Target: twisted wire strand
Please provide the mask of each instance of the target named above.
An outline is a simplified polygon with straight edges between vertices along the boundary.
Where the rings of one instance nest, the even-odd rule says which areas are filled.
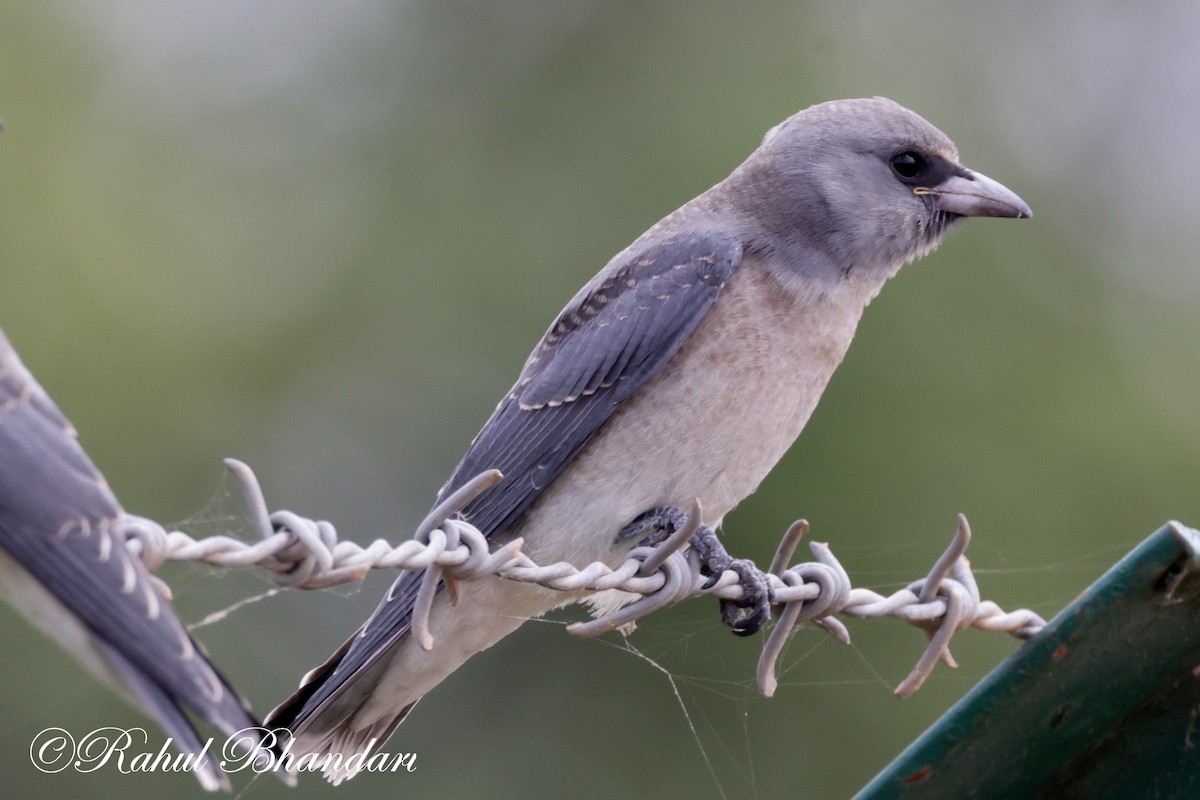
[[[699,524],[701,509],[697,499],[688,510],[688,523],[655,547],[638,546],[615,568],[596,562],[579,568],[565,562],[539,566],[521,552],[523,541],[518,538],[493,550],[481,531],[453,514],[502,478],[497,470],[486,471],[440,502],[418,527],[413,538],[395,546],[380,538],[365,547],[339,539],[333,524],[282,510],[270,513],[256,477],[248,465],[230,458],[224,462],[241,485],[259,540],[251,543],[222,534],[197,540],[180,531],[168,531],[152,520],[127,514],[119,528],[129,550],[152,571],[168,561],[198,561],[221,567],[260,566],[283,588],[321,589],[362,579],[372,569],[429,569],[415,603],[413,633],[426,650],[436,645],[428,627],[428,614],[437,586],[443,580],[473,580],[495,576],[568,592],[618,590],[643,596],[631,604],[596,619],[567,626],[568,633],[592,637],[628,625],[654,611],[692,596],[709,595],[728,600],[741,600],[744,594],[736,572],[727,571],[714,583],[700,572],[699,560],[683,550]],[[809,525],[801,519],[786,531],[767,572],[776,622],[764,645],[756,673],[760,691],[770,698],[777,688],[775,666],[791,634],[804,622],[812,622],[848,645],[851,637],[838,615],[857,618],[895,617],[923,629],[930,641],[910,674],[893,691],[903,697],[917,691],[939,661],[955,667],[948,644],[955,633],[969,626],[1026,639],[1035,635],[1047,623],[1027,608],[1007,612],[991,601],[982,600],[965,553],[971,537],[967,520],[961,513],[953,540],[925,577],[888,596],[852,586],[850,577],[825,543],[809,543],[814,560],[788,566]],[[171,597],[166,583],[156,579],[165,597]]]

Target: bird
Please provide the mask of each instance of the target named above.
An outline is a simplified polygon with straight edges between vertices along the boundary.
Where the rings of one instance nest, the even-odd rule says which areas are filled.
[[[264,733],[245,700],[210,661],[199,643],[190,635],[143,565],[127,549],[118,529],[126,516],[113,491],[78,442],[75,429],[22,362],[6,335],[0,330],[0,596],[73,655],[105,685],[157,721],[179,750],[193,756],[190,767],[205,790],[231,790],[230,780],[218,763],[223,745],[208,751],[185,711],[189,710],[226,736],[243,743],[253,755]],[[275,771],[285,782],[294,783],[294,775]]]
[[[693,497],[701,502],[703,525],[695,541],[712,574],[739,565],[751,599],[722,613],[738,633],[752,633],[763,624],[769,603],[745,562],[729,558],[713,535],[727,513],[752,493],[797,438],[850,345],[864,308],[903,265],[931,252],[958,221],[968,217],[1031,218],[1030,206],[1001,184],[962,165],[952,141],[922,117],[888,98],[834,100],[810,106],[770,129],[759,145],[730,175],[655,224],[612,259],[569,301],[531,352],[511,390],[503,397],[438,495],[442,498],[485,470],[499,469],[504,479],[463,508],[462,517],[497,544],[523,537],[523,551],[537,563],[619,563],[645,533],[673,528]],[[473,655],[555,607],[583,599],[599,614],[628,600],[619,596],[563,595],[538,586],[493,578],[465,583],[437,595],[428,620],[436,644],[426,652],[411,633],[414,599],[424,571],[402,572],[368,620],[328,660],[305,675],[298,690],[269,714],[264,724],[290,733],[290,752],[325,755],[325,777],[335,784],[356,774],[350,755],[376,753],[421,698]]]

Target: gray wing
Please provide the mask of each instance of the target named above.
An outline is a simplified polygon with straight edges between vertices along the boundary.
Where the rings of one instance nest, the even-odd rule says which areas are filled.
[[[198,749],[201,742],[182,708],[188,707],[225,735],[256,724],[240,697],[211,664],[151,583],[143,565],[129,554],[113,529],[123,512],[104,479],[77,442],[71,425],[21,362],[4,334],[0,331],[0,547],[86,627],[112,671],[184,749]],[[228,778],[215,768],[205,778],[215,787],[228,787]]]
[[[504,480],[465,507],[462,515],[490,538],[508,530],[625,401],[670,360],[710,307],[742,258],[741,244],[725,235],[712,233],[686,233],[632,248],[603,270],[562,312],[530,356],[517,383],[496,408],[439,494],[448,494],[482,471],[495,468],[503,472]],[[423,571],[403,572],[362,630],[349,643],[342,657],[322,666],[298,692],[270,715],[269,722],[287,725],[293,732],[341,687],[371,665],[406,633]]]
[[[718,234],[684,234],[635,251],[563,311],[530,356],[520,378],[479,433],[440,494],[452,492],[479,473],[496,467],[505,475],[503,481],[468,505],[462,515],[489,537],[508,529],[623,403],[670,360],[709,308],[741,259],[741,247],[736,241]]]

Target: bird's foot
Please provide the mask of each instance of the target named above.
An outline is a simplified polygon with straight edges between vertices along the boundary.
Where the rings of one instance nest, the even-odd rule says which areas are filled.
[[[770,618],[771,595],[769,580],[750,559],[734,559],[727,551],[711,527],[701,525],[688,544],[699,557],[701,574],[710,578],[703,588],[711,588],[726,570],[733,570],[739,577],[744,597],[739,600],[720,599],[721,618],[736,635],[749,636],[758,632]],[[687,522],[687,514],[677,507],[663,506],[644,513],[625,526],[616,538],[617,543],[638,536],[640,546],[658,545]]]
[[[741,600],[720,600],[722,621],[731,628],[733,633],[740,636],[749,636],[758,632],[770,620],[771,595],[769,582],[765,574],[760,571],[754,562],[748,559],[735,559],[729,554],[712,529],[703,525],[692,539],[690,544],[700,557],[701,573],[710,577],[704,588],[711,588],[727,569],[739,575],[739,584],[744,592]]]

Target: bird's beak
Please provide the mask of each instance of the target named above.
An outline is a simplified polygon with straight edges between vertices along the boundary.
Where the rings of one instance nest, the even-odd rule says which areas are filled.
[[[1032,211],[1022,199],[1006,187],[982,174],[964,169],[964,174],[954,175],[935,187],[913,189],[916,195],[935,195],[937,208],[942,211],[962,216],[1024,218],[1032,218]]]

